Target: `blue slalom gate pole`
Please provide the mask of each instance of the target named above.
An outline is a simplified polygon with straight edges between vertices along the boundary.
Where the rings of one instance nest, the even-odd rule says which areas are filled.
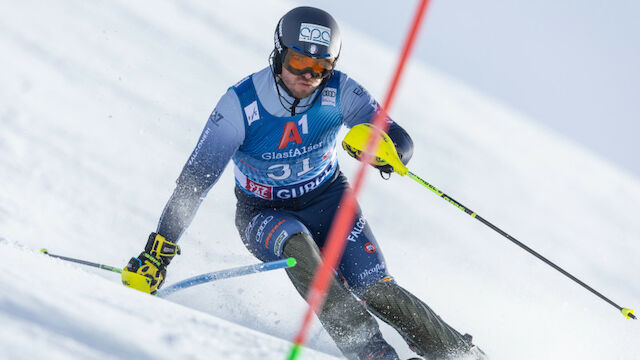
[[[292,267],[296,265],[296,260],[293,258],[284,259],[252,265],[222,270],[214,272],[198,275],[178,282],[157,291],[155,295],[159,297],[165,297],[177,291],[197,285],[209,282],[248,274],[273,270]]]

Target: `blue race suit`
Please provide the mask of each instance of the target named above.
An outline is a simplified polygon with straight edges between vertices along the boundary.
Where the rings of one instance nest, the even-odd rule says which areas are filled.
[[[157,232],[171,241],[177,241],[195,214],[200,203],[208,191],[216,182],[228,163],[233,159],[237,198],[236,225],[245,246],[261,261],[277,260],[287,239],[294,234],[306,231],[319,247],[323,247],[341,197],[348,184],[339,169],[336,156],[337,133],[343,124],[350,127],[360,123],[370,122],[379,109],[378,103],[356,81],[336,70],[325,84],[304,100],[292,98],[267,67],[232,86],[220,100],[208,120],[198,142],[177,181],[177,186],[160,219]],[[359,208],[337,271],[354,291],[361,292],[369,285],[386,278],[390,279],[382,252]],[[389,134],[406,163],[411,156],[413,144],[404,130],[389,118]]]

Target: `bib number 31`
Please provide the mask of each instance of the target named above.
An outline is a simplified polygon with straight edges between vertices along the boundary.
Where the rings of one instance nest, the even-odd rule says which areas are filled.
[[[290,178],[292,174],[291,164],[275,164],[268,167],[269,173],[266,175],[270,178],[274,180],[284,180]],[[292,164],[297,167],[300,164],[301,168],[296,174],[297,177],[301,177],[309,172],[314,168],[310,166],[310,158],[306,158],[300,163]]]

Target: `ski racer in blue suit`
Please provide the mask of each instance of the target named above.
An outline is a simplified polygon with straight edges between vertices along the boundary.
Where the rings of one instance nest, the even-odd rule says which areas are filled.
[[[336,155],[336,137],[342,125],[349,127],[372,121],[380,106],[362,86],[345,74],[334,69],[341,48],[340,31],[334,19],[324,11],[309,7],[298,7],[281,17],[275,32],[275,48],[270,59],[270,66],[250,75],[227,90],[212,112],[192,153],[177,180],[177,185],[160,218],[156,232],[151,233],[144,251],[128,263],[125,270],[149,277],[153,293],[162,285],[171,259],[180,252],[177,242],[193,218],[201,202],[232,160],[236,186],[236,227],[247,249],[263,262],[294,256],[298,264],[286,272],[300,294],[305,298],[316,268],[321,260],[321,253],[342,195],[349,185],[339,168]],[[419,355],[440,358],[468,353],[475,349],[468,335],[462,335],[439,318],[428,306],[397,284],[387,269],[380,245],[374,237],[370,226],[358,208],[336,276],[331,282],[325,303],[317,315],[324,327],[347,359],[398,359],[397,353],[383,338],[372,314],[393,326]],[[388,134],[395,144],[402,161],[406,164],[413,153],[413,144],[408,134],[394,121],[387,119],[390,125]],[[389,174],[394,170],[388,165],[382,165],[379,171]]]

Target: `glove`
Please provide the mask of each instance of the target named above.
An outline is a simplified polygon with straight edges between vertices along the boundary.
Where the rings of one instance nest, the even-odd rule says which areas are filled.
[[[348,154],[352,157],[358,160],[362,160],[362,151],[359,150],[351,146],[347,143],[343,141],[343,147]],[[387,166],[391,169],[392,173],[393,169],[387,162],[382,159],[378,157],[374,157],[371,161],[372,166],[380,169],[381,168]]]
[[[413,142],[404,129],[395,123],[392,123],[387,134],[381,133],[382,141],[392,142],[396,152],[402,164],[406,165],[412,156],[413,152]],[[366,136],[370,132],[365,130],[361,132],[359,131],[348,140],[347,139],[351,133],[351,130],[343,142],[343,147],[350,156],[361,161],[362,153],[359,149],[363,147]],[[372,166],[379,170],[381,175],[384,179],[388,179],[394,171],[394,167],[379,157],[374,157],[371,162]],[[367,128],[373,127],[368,124],[361,124],[355,126],[352,130]],[[352,146],[350,142],[356,143],[356,147]]]
[[[413,154],[413,147],[414,147],[412,139],[404,129],[395,123],[393,123],[388,130],[388,135],[394,144],[398,156],[403,164],[407,165]],[[394,167],[386,163],[379,165],[373,165],[380,170],[381,177],[388,179],[394,171]]]
[[[175,255],[179,255],[181,252],[178,245],[169,241],[161,235],[152,232],[149,236],[145,249],[138,257],[132,257],[123,270],[122,277],[122,281],[124,285],[147,293],[154,294],[161,286],[165,279],[167,267]]]

